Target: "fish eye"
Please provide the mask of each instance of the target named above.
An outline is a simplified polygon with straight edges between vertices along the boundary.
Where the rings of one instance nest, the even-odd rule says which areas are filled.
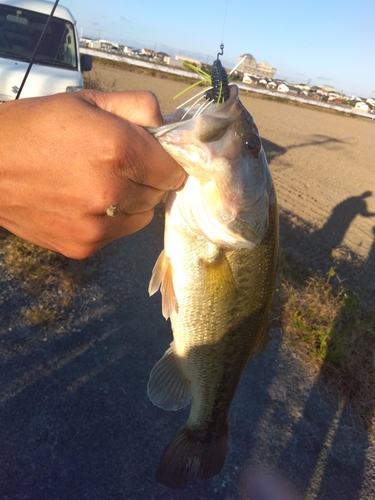
[[[259,157],[259,153],[261,149],[262,145],[261,140],[259,136],[255,134],[251,134],[245,139],[245,143],[247,147],[253,156],[257,158]]]

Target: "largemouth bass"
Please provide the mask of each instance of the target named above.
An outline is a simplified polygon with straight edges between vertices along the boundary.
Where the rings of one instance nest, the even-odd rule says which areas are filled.
[[[177,410],[191,403],[188,421],[165,450],[156,472],[157,481],[167,487],[183,489],[195,475],[202,479],[209,478],[219,473],[224,463],[227,446],[229,408],[246,363],[261,353],[268,341],[268,319],[278,258],[278,215],[275,190],[257,128],[252,117],[239,100],[238,88],[231,84],[229,97],[223,104],[211,103],[200,109],[197,105],[188,110],[181,110],[165,118],[165,125],[153,131],[159,142],[189,174],[183,189],[167,194],[164,248],[155,265],[149,287],[150,296],[161,288],[163,315],[171,320],[174,340],[162,358],[153,368],[148,385],[148,395],[154,404],[166,410]]]

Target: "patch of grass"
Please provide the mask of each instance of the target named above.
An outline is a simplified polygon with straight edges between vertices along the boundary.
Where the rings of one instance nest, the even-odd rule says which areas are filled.
[[[55,324],[67,315],[72,306],[80,284],[94,273],[86,261],[78,261],[67,258],[60,254],[36,246],[21,239],[5,230],[1,230],[0,239],[0,252],[7,270],[11,272],[29,295],[29,306],[24,308],[20,312],[30,324],[42,326],[50,326]]]
[[[368,296],[365,291],[343,283],[332,268],[325,276],[318,272],[312,275],[307,268],[288,253],[281,253],[278,281],[273,310],[273,321],[279,323],[288,340],[297,348],[304,351],[320,370],[325,379],[336,386],[356,412],[370,426],[375,423],[375,312],[372,305],[373,297]]]
[[[55,303],[53,309],[52,307],[48,307],[43,303],[39,303],[33,305],[28,309],[24,311],[24,315],[28,322],[33,325],[44,326],[52,326],[56,324],[61,320],[63,316],[60,311],[55,308]]]

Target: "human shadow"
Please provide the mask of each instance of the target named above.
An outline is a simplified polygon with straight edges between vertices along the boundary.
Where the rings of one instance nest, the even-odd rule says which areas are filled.
[[[345,143],[345,140],[340,140],[333,137],[318,135],[311,136],[308,141],[292,144],[286,147],[281,146],[269,140],[262,136],[262,144],[265,151],[269,165],[276,157],[284,155],[288,150],[296,149],[311,146],[330,147],[330,146],[334,147],[339,145]]]
[[[262,137],[262,144],[269,164],[277,157],[282,155],[286,153],[286,148],[282,147],[277,144]]]
[[[319,134],[314,134],[316,135],[311,136],[308,141],[304,142],[300,142],[296,144],[293,144],[287,147],[287,149],[295,149],[302,148],[308,146],[330,146],[334,147],[335,145],[344,144],[347,142],[343,139],[339,139],[332,137]]]
[[[348,197],[334,207],[328,219],[322,227],[314,232],[311,237],[312,244],[322,246],[327,249],[331,250],[340,245],[343,241],[346,233],[354,219],[358,216],[365,217],[375,217],[375,212],[368,211],[367,204],[365,200],[373,195],[372,191],[365,191],[360,195]]]

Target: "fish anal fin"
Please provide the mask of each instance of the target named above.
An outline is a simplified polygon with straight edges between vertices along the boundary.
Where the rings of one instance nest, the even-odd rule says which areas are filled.
[[[168,488],[181,489],[185,488],[195,476],[201,479],[207,479],[214,476],[219,473],[224,464],[226,454],[228,433],[228,423],[226,422],[221,433],[216,435],[209,440],[202,439],[200,431],[195,430],[185,427],[180,431],[166,449],[159,463],[156,473],[156,479],[158,483]]]
[[[177,311],[178,307],[173,285],[172,274],[172,269],[169,258],[165,254],[164,249],[159,256],[154,266],[148,290],[151,297],[160,288],[162,295],[162,313],[165,318],[168,319],[173,311]]]
[[[179,365],[178,359],[173,349],[173,342],[170,348],[164,353],[163,357],[159,360],[151,371],[147,389],[148,395],[151,401],[157,406],[166,410],[178,410],[188,405],[191,400],[190,384],[184,375]]]

